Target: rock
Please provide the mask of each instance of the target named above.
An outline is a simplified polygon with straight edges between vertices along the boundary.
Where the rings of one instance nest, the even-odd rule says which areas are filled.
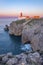
[[[28,54],[27,61],[29,64],[34,65],[41,65],[39,61],[40,59],[40,54],[37,52],[33,53]]]
[[[12,58],[8,60],[6,64],[8,65],[12,65],[17,64],[18,61],[17,58]]]
[[[43,51],[43,19],[41,18],[40,19],[33,19],[29,22],[28,23],[26,22],[26,20],[23,19],[23,20],[18,20],[14,22],[14,21],[10,25],[9,27],[9,34],[11,34],[12,35],[13,34],[13,35],[20,36],[20,35],[23,35],[21,36],[22,43],[25,43],[28,42],[31,43],[31,45],[33,49],[33,51],[37,51],[38,49],[39,51]],[[23,26],[23,24],[27,23],[26,25]],[[25,22],[25,23],[24,22]]]
[[[13,34],[17,36],[20,36],[22,33],[23,26],[23,22],[25,22],[25,19],[21,19],[23,20],[18,20],[14,22],[14,21],[10,24],[9,29],[9,34],[13,35],[11,34]]]
[[[43,65],[43,58],[39,58],[41,59],[39,61],[41,65]]]
[[[27,55],[23,53],[19,54],[21,55],[16,55],[16,56],[18,59],[18,65],[27,65],[26,59],[27,57]]]
[[[17,36],[20,36],[22,32],[23,27],[22,24],[18,24],[18,25],[14,22],[13,21],[10,25],[9,30],[9,34],[13,35],[11,34],[13,34]]]
[[[2,61],[2,57],[0,57],[0,63]]]
[[[20,65],[27,65],[27,63],[19,63],[21,64],[17,64]],[[29,65],[29,64],[28,63],[28,65]]]
[[[22,35],[21,40],[22,40],[22,43],[26,43],[27,42],[31,43],[31,45],[33,49],[33,51],[37,51],[38,49],[39,51],[43,51],[43,19],[41,18],[40,19],[33,19],[29,22],[28,23],[26,22],[26,20],[23,19],[22,20],[18,20],[14,22],[14,21],[10,24],[10,26],[9,26],[9,34],[13,35],[12,34],[18,36]],[[27,23],[26,25],[23,26],[23,24]],[[25,23],[24,22],[25,22]]]
[[[9,26],[7,25],[6,24],[4,30],[7,31],[9,31]]]
[[[41,65],[42,64],[43,65],[43,57],[42,53],[40,57],[40,54],[37,52],[33,52],[35,53],[31,53],[25,54],[27,53],[22,53],[18,55],[13,55],[13,57],[12,54],[13,53],[8,53],[3,56],[1,60],[2,62],[1,61],[0,65]],[[12,56],[10,59],[9,57],[8,59],[9,55]]]
[[[13,54],[11,53],[7,53],[8,58],[12,58],[13,56]]]
[[[29,22],[28,24],[24,26],[22,33],[22,43],[30,42],[33,49],[33,51],[37,51],[38,50],[42,52],[43,52],[43,25],[42,27],[43,22],[42,24],[43,20],[41,19],[37,20],[33,20],[30,24]]]
[[[39,25],[35,25],[32,27],[28,25],[25,25],[24,29],[23,27],[22,36],[22,41],[23,43],[30,42],[31,42],[31,41],[35,34],[35,30],[39,28]],[[38,32],[37,30],[36,34]]]
[[[6,55],[5,54],[1,54],[3,55],[0,55],[0,62],[2,62],[2,58]]]
[[[41,56],[40,61],[41,65],[43,65],[43,52],[41,52],[40,55]]]
[[[3,65],[1,62],[0,65]]]
[[[5,54],[3,58],[2,56],[2,62],[5,63],[11,58],[13,58],[13,57],[12,53],[7,53],[6,56]]]
[[[16,57],[18,60],[18,61],[23,57],[20,55],[16,55]]]
[[[9,59],[7,55],[6,54],[3,58],[2,56],[2,63],[6,63]]]
[[[28,63],[26,61],[27,55],[23,53],[21,54],[19,55],[21,55],[21,59],[19,60],[19,64],[24,65],[22,64],[26,65]]]
[[[18,55],[16,55],[16,58],[21,59],[22,58],[26,58],[28,56],[26,54],[22,53]]]
[[[31,42],[32,44],[31,45],[34,51],[40,50],[38,51],[43,52],[43,34],[38,34],[34,36]]]

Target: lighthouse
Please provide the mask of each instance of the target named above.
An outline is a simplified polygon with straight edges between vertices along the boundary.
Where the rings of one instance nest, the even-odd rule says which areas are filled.
[[[21,11],[20,16],[21,18],[23,16]]]

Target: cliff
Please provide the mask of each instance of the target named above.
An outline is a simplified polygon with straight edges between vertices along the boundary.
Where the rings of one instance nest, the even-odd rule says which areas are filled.
[[[36,50],[41,51],[43,51],[43,19],[33,19],[33,20],[26,25],[25,25],[23,30],[22,33],[22,41],[23,43],[28,42],[30,42],[32,47],[34,51],[38,51]]]
[[[9,34],[13,34],[17,36],[20,36],[22,33],[23,27],[23,23],[27,21],[24,19],[20,20],[14,21],[10,24],[9,29]]]
[[[11,24],[10,22],[9,30],[9,34],[10,34],[13,35],[11,34],[18,36],[22,35],[22,31],[24,27],[27,23],[31,21],[31,19],[19,19],[21,20],[14,21],[13,20]]]
[[[36,50],[41,51],[43,51],[43,18],[39,18],[41,19],[35,19],[25,20],[27,19],[18,20],[14,22],[11,23],[9,27],[9,34],[13,34],[17,36],[18,36],[22,35],[21,36],[22,43],[30,42],[32,47],[34,51],[38,51]]]

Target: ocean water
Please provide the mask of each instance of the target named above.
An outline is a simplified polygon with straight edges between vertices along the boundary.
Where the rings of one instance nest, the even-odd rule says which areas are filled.
[[[5,26],[7,24],[8,25],[13,21],[17,20],[19,18],[16,17],[14,18],[0,18],[0,24],[1,26]]]
[[[16,36],[10,36],[8,32],[4,31],[4,27],[7,23],[8,26],[12,21],[19,19],[17,18],[9,18],[11,19],[6,18],[2,19],[1,17],[0,22],[0,54],[7,54],[5,53],[11,52],[16,55],[17,54],[19,54],[27,50],[31,50],[31,46],[28,44],[29,45],[25,44],[25,46],[21,41],[21,37],[19,36],[20,37]]]

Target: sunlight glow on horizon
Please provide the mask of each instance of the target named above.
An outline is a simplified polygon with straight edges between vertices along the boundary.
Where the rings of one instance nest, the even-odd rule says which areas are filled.
[[[19,16],[20,14],[21,11],[23,14],[23,15],[34,16],[43,16],[43,0],[0,0],[0,16]]]

